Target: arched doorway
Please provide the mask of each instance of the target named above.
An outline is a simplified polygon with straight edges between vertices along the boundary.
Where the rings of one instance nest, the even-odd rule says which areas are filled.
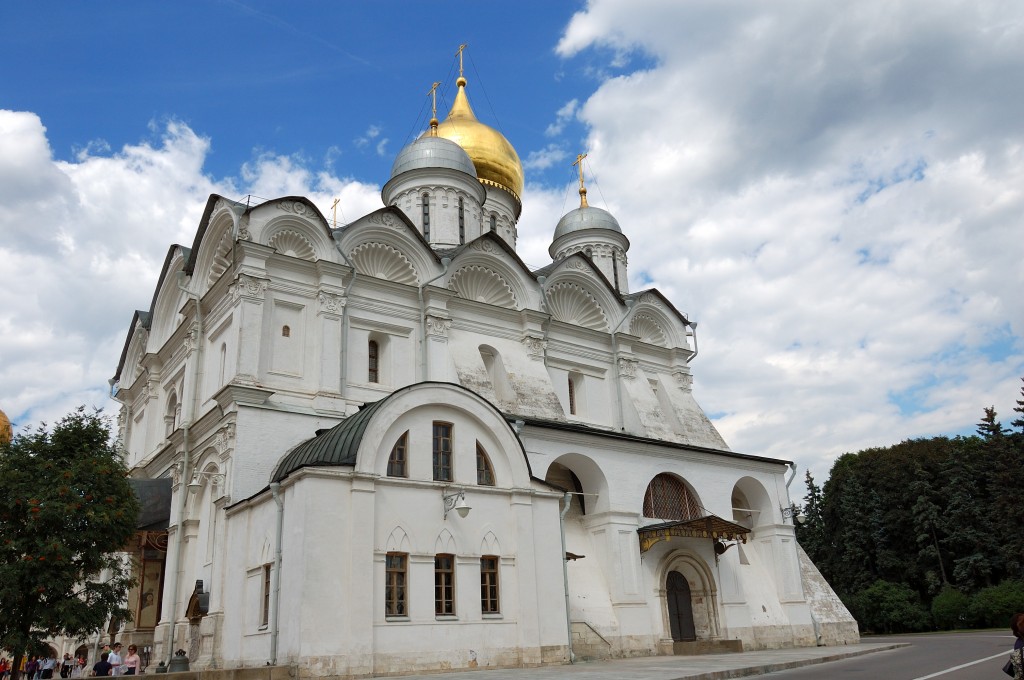
[[[696,641],[696,634],[693,615],[691,594],[689,585],[686,578],[680,572],[672,570],[668,574],[666,584],[666,592],[671,634],[674,641]]]

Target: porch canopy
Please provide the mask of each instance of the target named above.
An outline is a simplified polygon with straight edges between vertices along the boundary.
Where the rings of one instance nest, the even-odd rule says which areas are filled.
[[[750,529],[712,514],[701,517],[670,521],[646,526],[638,529],[641,553],[645,552],[659,542],[674,537],[697,538],[706,538],[712,540],[737,540],[745,543],[747,534],[751,533]]]

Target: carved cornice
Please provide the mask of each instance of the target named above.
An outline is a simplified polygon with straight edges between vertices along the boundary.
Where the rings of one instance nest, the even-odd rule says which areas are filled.
[[[376,224],[395,229],[399,229],[403,226],[401,220],[395,216],[392,212],[388,211],[376,213],[367,218],[368,223]]]
[[[282,200],[277,202],[277,207],[282,210],[296,215],[319,221],[319,217],[313,209],[304,203],[299,201],[294,201]]]
[[[260,279],[244,274],[240,274],[231,286],[230,291],[233,300],[237,302],[241,297],[252,301],[262,302],[269,283],[266,279]]]
[[[623,378],[630,380],[636,379],[638,363],[635,359],[620,358],[618,365],[619,375]]]
[[[219,454],[222,459],[226,458],[234,449],[235,443],[235,423],[229,422],[219,429],[215,436],[214,445]]]

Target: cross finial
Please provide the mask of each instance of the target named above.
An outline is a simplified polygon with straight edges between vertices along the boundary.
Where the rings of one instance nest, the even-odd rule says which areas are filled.
[[[432,117],[430,121],[431,136],[437,136],[438,120],[436,116],[436,91],[441,82],[434,82],[428,94],[428,95],[432,97]]]
[[[584,184],[583,168],[582,161],[589,155],[585,153],[583,154],[578,154],[576,160],[572,165],[574,166],[578,166],[579,180],[579,192],[581,199],[581,208],[588,207],[586,196],[587,191]]]
[[[463,53],[464,49],[469,45],[467,44],[461,44],[458,49],[457,54],[459,58],[459,76],[461,79],[464,75],[463,70]]]
[[[335,230],[337,227],[337,207],[340,202],[340,198],[335,198],[333,203],[332,203],[331,207],[333,211],[333,223]]]

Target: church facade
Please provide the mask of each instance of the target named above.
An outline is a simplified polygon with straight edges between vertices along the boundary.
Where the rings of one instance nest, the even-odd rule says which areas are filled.
[[[354,677],[390,673],[563,663],[576,659],[857,642],[857,625],[795,542],[787,488],[796,470],[790,462],[731,451],[693,397],[691,363],[697,352],[696,325],[656,290],[629,291],[626,235],[612,214],[588,205],[581,175],[581,204],[554,225],[549,266],[531,271],[515,253],[523,173],[516,151],[500,133],[475,119],[462,77],[451,113],[399,153],[382,191],[383,207],[338,229],[305,197],[284,197],[253,205],[211,195],[191,247],[171,246],[149,309],[135,313],[115,377],[114,396],[121,404],[119,434],[146,508],[132,556],[138,584],[130,595],[135,620],[119,625],[118,638],[152,651],[152,663],[185,649],[195,670],[294,665],[301,676]]]

